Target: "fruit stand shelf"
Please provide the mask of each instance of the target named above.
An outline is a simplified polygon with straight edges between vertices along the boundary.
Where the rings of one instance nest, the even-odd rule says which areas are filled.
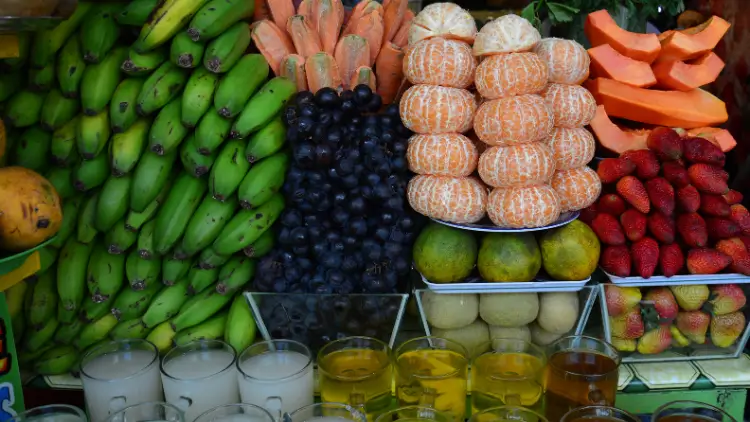
[[[580,213],[579,211],[573,211],[571,212],[566,212],[561,214],[557,221],[553,222],[552,224],[540,227],[526,228],[510,228],[497,226],[489,222],[483,223],[456,223],[435,219],[431,219],[436,222],[447,226],[465,230],[481,232],[496,233],[514,233],[538,231],[546,230],[563,226],[575,220],[579,217]]]
[[[533,281],[525,282],[485,282],[480,279],[470,279],[467,281],[459,283],[433,283],[429,281],[422,275],[422,279],[428,288],[436,293],[445,294],[468,293],[538,292],[574,292],[582,290],[591,279],[590,277],[583,280],[571,281],[563,281],[547,280],[539,278]]]
[[[640,277],[620,277],[604,272],[612,283],[620,286],[637,287],[660,286],[686,285],[695,284],[705,284],[709,285],[718,284],[737,284],[750,283],[750,277],[741,274],[731,273],[684,275],[676,275],[671,277],[657,276],[653,276],[647,279]]]

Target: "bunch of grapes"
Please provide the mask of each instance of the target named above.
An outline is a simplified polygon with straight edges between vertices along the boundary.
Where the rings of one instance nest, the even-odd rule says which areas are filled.
[[[381,114],[382,99],[366,85],[360,85],[351,90],[345,90],[339,95],[334,89],[324,88],[315,93],[300,91],[285,110],[284,119],[287,126],[287,141],[292,146],[293,163],[287,175],[283,190],[288,206],[280,220],[277,247],[260,262],[255,281],[256,289],[263,292],[339,294],[362,293],[387,293],[399,291],[411,265],[411,245],[418,231],[418,216],[409,208],[405,195],[409,174],[405,156],[410,133],[401,123],[397,105],[389,105]]]

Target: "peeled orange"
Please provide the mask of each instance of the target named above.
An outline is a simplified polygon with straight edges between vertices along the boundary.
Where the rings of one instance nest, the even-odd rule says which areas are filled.
[[[504,146],[537,141],[546,138],[552,129],[554,121],[552,112],[540,95],[529,94],[498,99],[485,102],[479,107],[474,118],[474,131],[481,141],[493,146]]]
[[[471,47],[464,42],[439,38],[433,38],[418,43],[409,49],[405,56],[403,66],[406,78],[413,84],[427,84],[458,88],[466,88],[473,82],[476,65],[476,60],[471,51]]]
[[[461,133],[471,129],[472,121],[476,108],[476,100],[470,92],[462,89],[420,84],[412,86],[405,92],[400,101],[399,107],[401,119],[406,127],[410,130],[417,133],[445,133],[456,132]]]
[[[495,99],[509,96],[538,93],[547,85],[548,73],[546,64],[534,53],[511,53],[491,56],[483,60],[476,70],[475,79],[475,84],[478,92],[486,99]]]
[[[483,153],[479,159],[478,170],[481,179],[487,184],[494,187],[501,187],[524,186],[548,183],[555,171],[555,163],[550,148],[540,142],[530,143],[504,147],[500,146],[492,147]]]
[[[410,170],[417,174],[440,175],[458,177],[467,176],[475,171],[479,155],[476,147],[470,139],[460,134],[454,133],[430,134],[415,135],[410,138],[407,153],[407,158]]]
[[[589,72],[590,58],[585,48],[575,41],[571,40],[556,38],[545,38],[540,41],[533,50],[547,66],[549,71],[549,82],[565,84],[580,84],[588,78]]]
[[[580,127],[588,125],[595,115],[597,105],[594,97],[586,88],[576,85],[566,85],[553,83],[548,85],[541,94],[547,104],[552,111],[554,116],[554,126],[570,128]]]
[[[487,213],[492,222],[498,226],[512,228],[530,228],[546,226],[557,220],[560,214],[560,206],[558,197],[554,190],[547,184],[522,187],[496,188],[489,193],[487,204]]]
[[[560,207],[563,212],[579,210],[587,207],[594,203],[600,195],[602,188],[601,182],[596,172],[587,166],[577,168],[557,171],[553,176],[551,184],[560,199]]]
[[[563,170],[580,167],[585,165],[593,159],[595,152],[596,143],[592,134],[586,128],[569,128],[555,127],[551,132],[549,137],[542,141],[552,149],[552,155],[556,163],[556,170]]]
[[[499,17],[485,24],[476,36],[473,48],[473,52],[475,56],[480,56],[505,53],[531,51],[541,39],[541,36],[537,29],[527,20],[517,15],[510,14]]]
[[[407,188],[407,199],[414,210],[425,216],[455,223],[473,223],[479,221],[485,214],[487,199],[487,189],[476,177],[455,177],[424,175],[418,175],[411,179]]]
[[[472,43],[477,33],[476,23],[470,13],[454,3],[433,3],[423,8],[421,12],[416,15],[411,24],[408,35],[408,44],[413,45],[422,40],[437,37],[460,40],[468,43]]]

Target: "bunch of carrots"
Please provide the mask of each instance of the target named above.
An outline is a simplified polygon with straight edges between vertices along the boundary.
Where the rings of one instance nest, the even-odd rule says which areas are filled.
[[[408,42],[408,31],[414,15],[407,6],[408,0],[384,0],[382,5],[374,0],[363,0],[354,7],[348,17],[340,0],[302,0],[295,11],[293,0],[270,0],[258,6],[256,17],[267,16],[253,23],[252,38],[256,46],[277,76],[283,76],[295,81],[299,91],[308,90],[315,92],[324,87],[348,89],[360,84],[367,84],[381,96],[384,104],[392,103],[402,90],[404,49]]]

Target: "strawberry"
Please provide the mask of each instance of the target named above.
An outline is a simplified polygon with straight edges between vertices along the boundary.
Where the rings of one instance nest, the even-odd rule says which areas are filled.
[[[733,221],[741,228],[742,234],[746,236],[750,236],[750,212],[741,204],[734,204],[730,206],[730,214],[729,218]]]
[[[666,244],[670,244],[674,242],[675,238],[675,220],[657,211],[652,213],[648,218],[648,227],[649,231],[654,238],[660,242]]]
[[[681,333],[674,323],[669,327],[673,340],[673,346],[678,347],[686,347],[690,344],[690,340],[685,336]]]
[[[685,244],[691,247],[703,247],[707,244],[708,238],[707,226],[705,221],[698,213],[689,213],[687,214],[682,214],[677,217],[676,226],[677,230]]]
[[[640,240],[641,238],[645,236],[647,227],[647,216],[634,209],[628,209],[620,217],[620,222],[623,228],[625,234],[628,239],[633,242]]]
[[[690,166],[687,171],[690,183],[695,186],[698,190],[702,192],[721,195],[726,194],[729,190],[727,183],[724,177],[725,173],[721,168],[707,164],[699,163]]]
[[[597,172],[602,183],[613,183],[630,174],[636,169],[635,164],[631,161],[620,158],[606,158],[598,163]]]
[[[724,239],[736,236],[742,233],[739,226],[731,220],[713,217],[705,218],[709,237],[713,239]]]
[[[730,189],[727,193],[723,195],[724,198],[729,205],[737,204],[741,203],[743,199],[743,194],[735,190]]]
[[[655,287],[648,290],[644,298],[647,301],[653,302],[653,305],[656,310],[660,322],[670,322],[676,318],[679,308],[674,296],[668,287]]]
[[[625,211],[627,206],[624,200],[620,196],[615,193],[611,193],[609,194],[603,194],[597,203],[597,207],[598,211],[602,213],[606,213],[612,215],[616,217],[621,215]]]
[[[652,150],[661,161],[671,161],[680,159],[683,153],[682,148],[682,139],[679,134],[670,128],[664,127],[657,127],[650,132],[647,139],[647,145],[650,150]]]
[[[627,339],[636,339],[642,336],[644,332],[644,322],[642,318],[640,306],[636,305],[625,312],[624,314],[616,316],[608,316],[610,325],[611,335],[617,337]]]
[[[653,274],[659,262],[659,245],[653,238],[645,237],[631,245],[631,253],[634,269],[636,274],[643,278],[650,278]]]
[[[683,155],[688,162],[695,163],[703,163],[715,165],[722,167],[725,165],[725,155],[720,148],[706,139],[698,137],[688,137],[683,140]]]
[[[704,215],[718,217],[726,217],[730,215],[730,208],[723,196],[704,193],[700,195],[700,210]]]
[[[659,177],[648,180],[645,184],[645,187],[650,201],[654,208],[659,211],[668,216],[673,214],[675,206],[675,194],[674,189],[670,183],[666,179]]]
[[[727,348],[733,345],[739,337],[746,325],[746,318],[742,312],[736,312],[725,315],[719,315],[712,317],[710,325],[710,338],[712,343],[716,346],[722,348]]]
[[[606,300],[608,315],[614,317],[619,316],[638,305],[640,302],[642,296],[639,287],[622,287],[612,284],[605,284],[605,300]],[[610,247],[613,248],[620,248],[620,246]]]
[[[669,286],[676,299],[680,308],[685,311],[690,311],[699,310],[709,298],[710,294],[708,286],[703,284],[699,284],[695,285],[683,285]]]
[[[715,249],[731,257],[732,261],[730,265],[730,269],[732,272],[746,275],[750,275],[750,255],[743,241],[740,238],[735,237],[719,240],[715,245]]]
[[[662,164],[662,171],[663,177],[669,181],[675,188],[680,188],[685,186],[690,183],[687,171],[684,166],[677,162],[666,162]]]
[[[659,162],[653,151],[647,149],[635,150],[626,151],[619,156],[634,163],[636,167],[635,173],[638,178],[642,180],[647,180],[657,176],[660,170]]]
[[[708,330],[710,322],[710,315],[702,311],[697,310],[695,311],[682,311],[678,313],[675,323],[678,329],[691,341],[698,344],[705,344],[706,340],[706,333]]]
[[[684,255],[680,247],[676,242],[671,244],[661,245],[659,255],[659,263],[662,273],[665,277],[671,277],[679,273],[682,269],[685,263]]]
[[[579,220],[589,225],[590,225],[593,220],[598,212],[597,208],[597,204],[593,204],[587,207],[580,211]]]
[[[631,267],[631,259],[628,247],[625,245],[608,245],[602,251],[599,263],[603,270],[610,274],[620,277],[627,277],[630,275]]]
[[[694,186],[690,185],[686,185],[686,186],[679,188],[676,193],[676,201],[678,208],[682,211],[686,213],[692,213],[697,212],[700,206],[700,194]]]
[[[601,242],[610,245],[621,245],[625,243],[625,236],[618,220],[612,215],[602,213],[597,215],[592,222],[591,226],[594,231]]]
[[[750,251],[750,236],[744,235],[737,236],[743,243],[748,251],[749,253]]]
[[[612,336],[610,342],[615,349],[620,352],[635,352],[637,345],[637,339],[624,339]]]
[[[704,248],[696,248],[688,251],[687,258],[687,267],[690,274],[715,274],[721,271],[730,265],[732,261],[731,257],[714,249]]]
[[[727,284],[725,285],[716,285],[711,287],[712,296],[708,303],[710,311],[713,315],[724,315],[741,310],[745,306],[747,299],[743,290],[738,284]]]
[[[643,354],[658,354],[668,349],[672,343],[672,336],[668,325],[661,325],[656,328],[648,331],[638,340],[637,352]]]
[[[633,176],[625,176],[617,182],[616,187],[617,192],[623,197],[623,199],[639,211],[645,214],[648,214],[650,210],[650,204],[647,192],[642,182]]]

